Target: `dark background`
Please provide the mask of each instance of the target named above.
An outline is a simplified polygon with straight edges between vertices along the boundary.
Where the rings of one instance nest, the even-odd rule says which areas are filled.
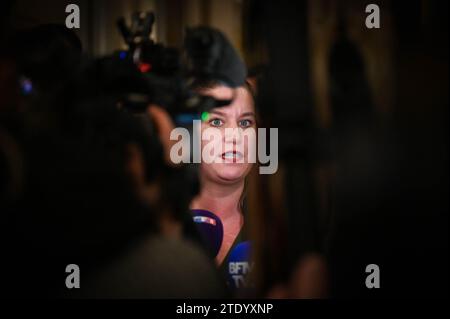
[[[119,16],[129,17],[135,10],[153,10],[157,18],[153,35],[155,40],[171,46],[180,46],[185,27],[201,24],[217,27],[225,33],[246,61],[250,69],[263,64],[268,65],[264,78],[260,79],[258,109],[266,125],[280,129],[280,170],[276,176],[262,177],[255,195],[263,203],[252,215],[259,258],[263,265],[261,289],[266,289],[276,282],[287,280],[297,260],[307,252],[319,252],[327,258],[330,275],[330,295],[338,297],[399,297],[442,296],[448,293],[448,2],[432,0],[394,1],[305,1],[212,0],[58,1],[54,0],[36,1],[18,0],[1,4],[11,14],[8,19],[11,31],[47,23],[65,23],[65,6],[70,3],[78,4],[81,12],[81,28],[76,31],[87,53],[98,56],[108,54],[124,46],[114,23]],[[379,264],[381,271],[381,290],[369,290],[364,286],[366,264]],[[379,4],[381,12],[381,29],[365,28],[365,6],[370,3]]]

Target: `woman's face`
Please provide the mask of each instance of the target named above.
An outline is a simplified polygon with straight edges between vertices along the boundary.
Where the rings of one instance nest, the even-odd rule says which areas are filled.
[[[213,143],[215,148],[222,149],[213,156],[219,157],[210,164],[203,161],[200,170],[202,178],[220,184],[232,184],[243,180],[249,172],[252,166],[249,162],[249,151],[256,151],[255,145],[249,143],[257,143],[246,137],[246,133],[251,133],[247,130],[256,130],[255,113],[253,98],[248,89],[244,87],[233,89],[223,86],[216,86],[216,87],[202,90],[202,94],[214,97],[219,100],[225,100],[234,98],[230,105],[212,109],[202,123],[202,137],[204,131],[209,128],[215,128],[219,130],[220,134],[220,141],[214,139],[214,141],[202,139],[202,155],[205,145]]]

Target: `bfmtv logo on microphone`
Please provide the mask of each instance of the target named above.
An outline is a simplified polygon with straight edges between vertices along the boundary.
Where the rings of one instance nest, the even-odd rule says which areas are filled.
[[[249,288],[251,287],[251,283],[248,276],[251,272],[253,267],[253,263],[250,258],[251,258],[250,253],[251,246],[249,240],[244,242],[240,243],[231,251],[229,259],[228,264],[229,285],[230,283],[231,288],[236,289]]]

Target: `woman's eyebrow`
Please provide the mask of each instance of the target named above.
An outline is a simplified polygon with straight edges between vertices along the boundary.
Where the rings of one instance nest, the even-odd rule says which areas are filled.
[[[242,113],[240,116],[240,117],[251,116],[255,117],[255,113],[253,112],[244,112],[246,113]]]
[[[223,112],[218,110],[212,110],[211,109],[210,114],[216,114],[220,116],[226,117],[226,113]],[[255,113],[253,112],[246,112],[241,114],[240,113],[239,117],[251,116],[255,117]]]
[[[225,113],[218,110],[212,110],[208,113],[212,113],[222,116],[226,116],[226,115]]]

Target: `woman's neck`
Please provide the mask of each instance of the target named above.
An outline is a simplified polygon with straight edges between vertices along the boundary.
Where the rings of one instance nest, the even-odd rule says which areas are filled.
[[[244,189],[244,181],[229,185],[218,184],[208,181],[202,180],[201,191],[199,195],[192,201],[191,209],[204,209],[212,212],[223,220],[236,216],[236,214],[240,214],[240,206],[239,208],[240,199]]]

